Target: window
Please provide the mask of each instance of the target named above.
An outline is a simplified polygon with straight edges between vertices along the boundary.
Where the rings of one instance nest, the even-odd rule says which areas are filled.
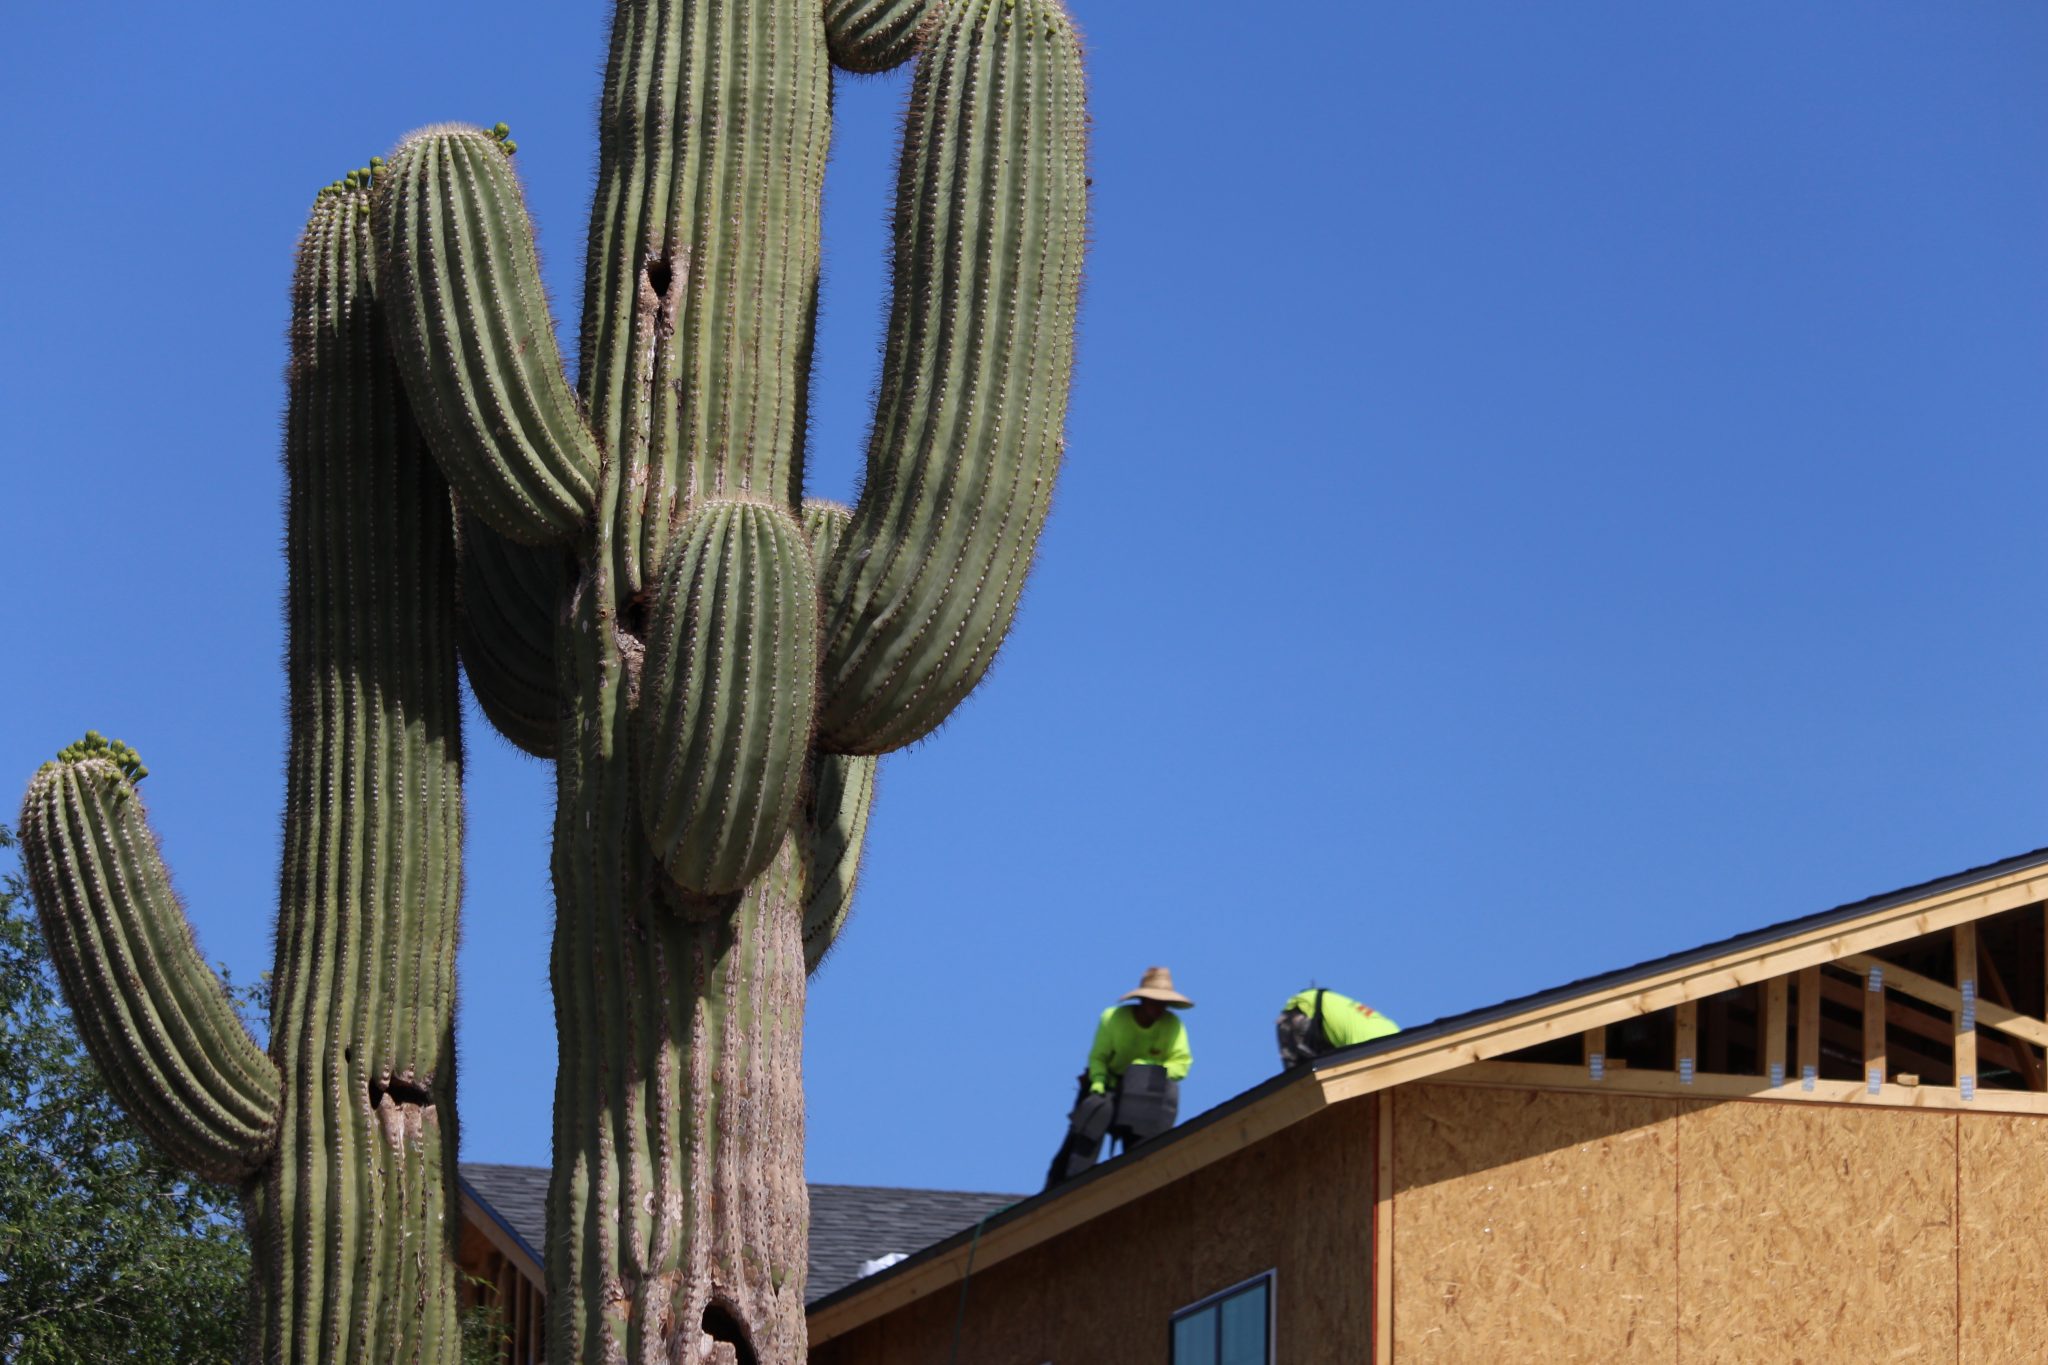
[[[1175,1314],[1171,1326],[1171,1365],[1272,1365],[1272,1291],[1274,1275],[1271,1271],[1203,1300]]]

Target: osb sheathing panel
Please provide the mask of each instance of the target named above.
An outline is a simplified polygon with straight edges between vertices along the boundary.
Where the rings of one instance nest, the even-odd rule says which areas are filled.
[[[1088,1364],[1167,1365],[1171,1315],[1195,1301],[1269,1270],[1276,1270],[1277,1359],[1304,1362],[1368,1359],[1369,1236],[1374,1152],[1370,1104],[1328,1111],[1162,1190],[975,1274],[970,1283],[957,1360],[980,1365]],[[958,1294],[949,1288],[817,1347],[812,1365],[946,1365],[951,1358]]]
[[[1353,1104],[1326,1111],[1218,1164],[1212,1181],[1196,1201],[1195,1217],[1206,1204],[1212,1233],[1185,1235],[1192,1273],[1182,1305],[1275,1269],[1276,1359],[1284,1361],[1366,1361],[1370,1354],[1371,1228],[1375,1150],[1372,1104]]]
[[[2048,1239],[2042,1235],[2048,1224],[2048,1119],[2030,1116],[1984,1114],[1964,1117],[1961,1122],[1961,1254],[1959,1258],[1961,1323],[1960,1359],[1971,1362],[2039,1362],[2048,1336]]]
[[[1271,1269],[1276,1274],[1277,1360],[1365,1360],[1369,1353],[1368,1296],[1372,1161],[1371,1105],[1356,1105],[1325,1112],[1049,1243],[1051,1331],[1043,1359],[1058,1362],[1114,1361],[1121,1365],[1166,1365],[1171,1315],[1179,1308]]]
[[[1395,1358],[1402,1363],[1513,1360],[1611,1362],[1672,1360],[1675,1346],[1677,1166],[1672,1123],[1676,1102],[1667,1099],[1419,1085],[1403,1087],[1394,1095],[1394,1262],[1393,1311]]]
[[[1947,1114],[1866,1111],[1845,1106],[1684,1101],[1678,1124],[1681,1304],[1679,1356],[1687,1362],[1792,1362],[1954,1361],[1957,1349],[1956,1117]]]
[[[1039,1252],[1034,1250],[971,1278],[964,1315],[957,1284],[812,1349],[809,1365],[945,1365],[954,1360],[992,1365],[1037,1365],[1048,1359],[1046,1305],[1050,1281]],[[961,1333],[957,1358],[952,1347],[956,1323]]]

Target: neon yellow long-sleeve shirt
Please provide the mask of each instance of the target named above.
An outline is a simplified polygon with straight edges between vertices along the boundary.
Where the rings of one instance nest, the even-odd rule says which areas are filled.
[[[1324,990],[1322,994],[1324,1035],[1333,1047],[1347,1047],[1399,1032],[1401,1027],[1390,1018],[1357,1001],[1333,991]],[[1310,988],[1291,997],[1283,1008],[1297,1010],[1312,1018],[1315,1014],[1317,990]]]
[[[1193,1061],[1181,1020],[1169,1010],[1148,1029],[1137,1024],[1133,1005],[1112,1006],[1102,1013],[1090,1053],[1088,1066],[1091,1090],[1101,1094],[1133,1064],[1164,1065],[1169,1078],[1177,1081],[1186,1077]]]

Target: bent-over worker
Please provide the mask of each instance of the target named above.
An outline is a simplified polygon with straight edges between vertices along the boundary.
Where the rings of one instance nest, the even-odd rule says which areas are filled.
[[[1174,988],[1169,969],[1157,965],[1146,970],[1139,986],[1101,1014],[1077,1100],[1069,1118],[1069,1131],[1048,1171],[1048,1189],[1095,1164],[1105,1135],[1115,1137],[1126,1149],[1170,1129],[1177,1119],[1179,1083],[1188,1074],[1192,1058],[1183,1024],[1172,1008],[1193,1008],[1193,1002]]]
[[[1286,1002],[1275,1026],[1283,1071],[1336,1050],[1400,1032],[1398,1023],[1360,1002],[1336,992],[1312,987],[1297,993]]]

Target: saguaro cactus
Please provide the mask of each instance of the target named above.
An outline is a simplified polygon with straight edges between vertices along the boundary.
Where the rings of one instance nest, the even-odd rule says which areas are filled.
[[[23,857],[63,986],[90,1049],[120,1100],[165,1150],[203,1176],[242,1185],[254,1247],[249,1358],[269,1362],[455,1362],[459,1355],[451,1233],[455,1227],[452,996],[461,825],[453,522],[449,492],[408,411],[374,301],[367,186],[355,175],[320,196],[301,246],[294,290],[287,428],[290,736],[283,864],[268,1056],[244,1032],[186,927],[134,786],[146,772],[128,749],[91,733],[35,776],[21,818]]]
[[[565,379],[503,130],[433,126],[404,140],[372,198],[389,313],[408,392],[462,507],[463,656],[485,710],[514,742],[557,762],[555,997],[561,1045],[546,1258],[551,1361],[800,1360],[805,1260],[800,1039],[806,973],[842,923],[877,755],[930,733],[984,674],[1013,614],[1059,461],[1084,231],[1084,99],[1076,36],[1058,0],[618,0],[600,112],[600,157],[588,248],[578,392]],[[853,510],[803,502],[802,483],[832,69],[879,70],[916,57],[894,224],[894,299],[862,496]]]

